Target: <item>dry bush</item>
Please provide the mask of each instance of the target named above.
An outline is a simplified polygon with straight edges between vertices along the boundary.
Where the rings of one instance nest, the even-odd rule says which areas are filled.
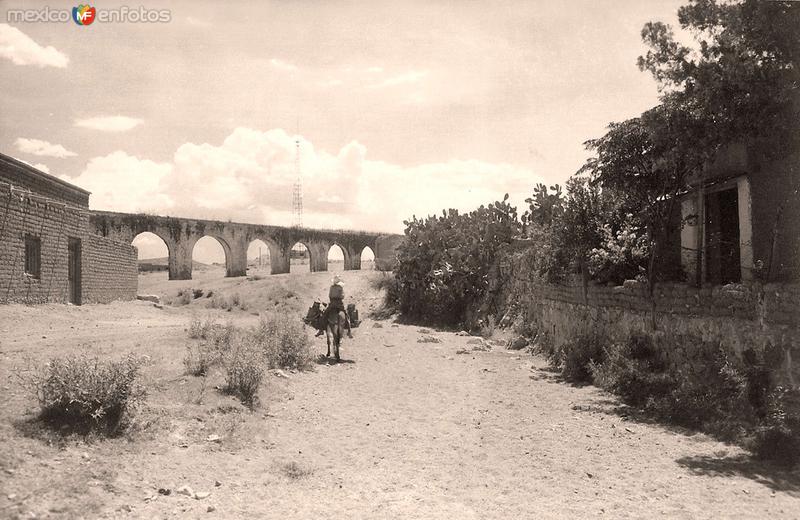
[[[292,480],[297,480],[310,475],[312,471],[303,467],[295,461],[285,462],[279,464],[279,468],[280,472],[288,478]]]
[[[284,316],[272,313],[261,318],[258,326],[251,331],[254,340],[259,346],[270,368],[285,368],[302,370],[312,368],[314,356],[311,350],[311,343],[302,324],[288,319]]]
[[[249,308],[249,304],[241,297],[239,293],[235,293],[229,296],[227,296],[217,293],[211,293],[212,295],[211,300],[207,303],[207,307],[211,308],[220,309],[230,312],[236,308],[243,310],[247,310]]]
[[[254,408],[257,402],[259,388],[263,379],[265,368],[262,353],[250,335],[239,336],[237,343],[232,350],[226,354],[225,359],[226,380],[224,388],[224,392],[238,396],[242,403],[250,408]]]
[[[40,407],[40,417],[47,425],[65,432],[84,432],[95,431],[108,435],[118,434],[123,428],[126,417],[146,395],[145,389],[137,382],[142,361],[132,353],[118,361],[102,362],[95,357],[76,355],[51,359],[49,363],[22,377],[22,383],[38,400]]]
[[[181,306],[190,304],[194,297],[193,295],[194,293],[193,289],[188,288],[179,290],[176,297],[170,301],[170,304],[176,306]]]
[[[217,326],[216,320],[210,316],[203,321],[196,317],[192,317],[188,330],[188,337],[191,339],[208,339],[212,330]]]
[[[188,345],[186,354],[183,361],[187,373],[196,376],[206,376],[211,368],[220,364],[226,354],[231,351],[236,335],[241,332],[230,322],[223,326],[218,323],[210,316],[203,323],[197,318],[193,318],[190,324],[188,334],[191,339],[201,339],[199,343]]]

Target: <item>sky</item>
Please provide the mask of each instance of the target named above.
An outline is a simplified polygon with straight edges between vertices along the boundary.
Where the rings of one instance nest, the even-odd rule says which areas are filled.
[[[110,22],[97,18],[92,24],[9,20],[9,10],[73,9],[75,3],[0,2],[0,151],[91,191],[91,208],[280,225],[293,224],[292,189],[299,161],[303,192],[303,225],[310,227],[356,229],[402,233],[404,219],[440,213],[445,207],[466,211],[509,195],[521,209],[536,183],[563,184],[588,158],[582,143],[603,134],[609,122],[632,118],[658,102],[655,80],[636,67],[636,58],[646,51],[639,34],[645,22],[659,20],[675,25],[679,0],[605,0],[476,2],[472,1],[350,1],[212,2],[200,1],[127,3],[153,11],[167,10],[169,21],[156,23]],[[126,2],[92,4],[99,11],[117,9]]]

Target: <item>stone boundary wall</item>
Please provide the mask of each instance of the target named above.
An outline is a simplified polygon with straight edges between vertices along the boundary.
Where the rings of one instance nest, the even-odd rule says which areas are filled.
[[[90,234],[86,234],[82,242],[82,297],[83,303],[106,303],[116,300],[130,300],[135,299],[137,291],[137,251],[135,247],[129,244]]]
[[[582,282],[579,276],[573,276],[566,284],[556,285],[537,282],[524,278],[522,266],[513,259],[499,263],[498,274],[504,285],[512,288],[510,299],[519,305],[524,320],[538,333],[545,333],[557,348],[579,334],[603,335],[613,342],[623,341],[632,334],[665,335],[675,338],[673,351],[665,354],[678,365],[694,358],[702,359],[701,345],[717,344],[738,355],[749,348],[761,351],[770,345],[782,347],[785,356],[783,381],[792,385],[800,383],[800,284],[761,284],[757,282],[698,288],[678,283],[656,284],[651,299],[646,284],[630,280],[621,286],[611,287]]]

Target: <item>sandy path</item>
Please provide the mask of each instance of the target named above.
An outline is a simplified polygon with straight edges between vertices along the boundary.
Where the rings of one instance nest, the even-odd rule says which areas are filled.
[[[11,424],[32,406],[8,384],[10,361],[18,359],[19,327],[8,327],[8,318],[23,319],[21,307],[12,307],[2,327],[0,377],[4,392],[0,443],[0,517],[23,518],[32,510],[40,517],[170,518],[175,517],[241,518],[643,518],[796,518],[800,516],[800,477],[748,462],[738,449],[695,435],[625,419],[614,413],[615,401],[594,387],[578,388],[556,381],[540,359],[499,349],[458,354],[458,350],[472,348],[468,338],[445,332],[421,333],[418,327],[366,321],[342,350],[348,362],[282,378],[271,375],[262,395],[263,407],[253,413],[233,409],[236,402],[209,389],[202,405],[192,404],[190,396],[198,392],[198,380],[181,376],[180,356],[188,313],[180,309],[157,310],[143,303],[50,310],[48,324],[30,323],[29,351],[41,355],[54,349],[37,336],[46,328],[52,336],[62,335],[59,345],[104,352],[136,347],[154,358],[147,376],[152,389],[146,416],[160,419],[133,442],[121,439],[55,448],[23,435]],[[204,501],[174,495],[181,484],[212,493]],[[366,288],[353,279],[352,290],[366,298]],[[221,444],[205,441],[210,432],[223,436]],[[82,333],[72,329],[76,312],[81,317]],[[433,335],[441,343],[417,343],[421,337]],[[173,489],[171,496],[158,496],[159,486]],[[319,276],[311,285],[323,287],[327,279]],[[324,351],[324,337],[315,342]]]

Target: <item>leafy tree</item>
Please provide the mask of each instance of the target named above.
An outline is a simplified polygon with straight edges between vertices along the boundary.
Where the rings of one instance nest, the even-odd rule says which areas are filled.
[[[703,124],[703,132],[696,135],[695,147],[706,149],[712,156],[721,145],[746,138],[752,142],[767,141],[773,153],[784,154],[787,147],[796,147],[798,140],[797,126],[800,42],[800,2],[747,0],[740,2],[726,2],[714,0],[694,0],[678,10],[679,25],[694,36],[698,46],[691,48],[677,42],[670,27],[660,22],[647,22],[642,31],[642,38],[651,49],[638,60],[639,69],[649,71],[659,83],[663,102],[682,106]]]

